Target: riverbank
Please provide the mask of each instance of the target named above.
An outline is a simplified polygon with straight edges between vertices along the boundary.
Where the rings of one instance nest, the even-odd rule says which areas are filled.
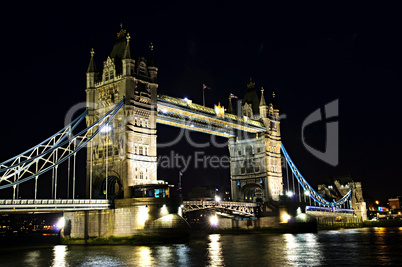
[[[376,221],[364,221],[363,223],[363,227],[402,227],[402,220],[380,220]]]

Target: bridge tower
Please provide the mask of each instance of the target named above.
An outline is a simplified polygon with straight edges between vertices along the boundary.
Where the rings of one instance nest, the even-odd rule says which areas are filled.
[[[259,202],[269,203],[273,201],[278,201],[283,190],[283,186],[280,149],[281,145],[280,131],[279,112],[275,104],[275,95],[273,95],[273,101],[267,106],[262,88],[261,93],[261,98],[258,97],[254,82],[250,79],[245,96],[242,101],[241,114],[246,122],[247,119],[262,120],[266,128],[266,132],[252,134],[244,132],[239,132],[236,137],[229,138],[229,148],[231,163],[231,179],[232,197],[234,201]]]
[[[152,43],[149,47],[149,59],[142,57],[135,58],[130,43],[130,35],[122,26],[117,35],[117,39],[110,54],[103,63],[103,69],[98,73],[94,59],[94,53],[92,49],[89,66],[87,71],[86,104],[89,112],[86,118],[87,125],[90,125],[125,97],[125,106],[116,116],[114,120],[99,133],[87,147],[87,197],[100,198],[105,198],[107,193],[108,198],[129,198],[131,194],[130,187],[139,184],[151,182],[157,180],[157,168],[156,133],[157,75],[158,69],[155,65]]]

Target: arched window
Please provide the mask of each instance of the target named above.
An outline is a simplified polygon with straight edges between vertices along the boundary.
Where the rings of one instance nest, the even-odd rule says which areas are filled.
[[[253,154],[253,150],[251,145],[247,145],[245,149],[245,152],[247,156],[249,156]]]

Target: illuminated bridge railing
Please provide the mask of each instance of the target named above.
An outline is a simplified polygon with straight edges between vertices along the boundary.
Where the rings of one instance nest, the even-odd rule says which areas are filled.
[[[240,202],[218,201],[183,201],[184,206],[183,211],[185,213],[199,210],[212,209],[219,212],[234,215],[253,217],[255,216],[255,209],[259,206],[255,203]]]
[[[90,210],[109,209],[111,205],[110,201],[103,199],[38,199],[20,199],[16,200],[8,199],[0,199],[0,212],[34,212],[38,211],[55,212],[71,211],[84,210]]]
[[[331,216],[345,215],[348,216],[354,216],[355,212],[355,210],[353,209],[347,209],[335,208],[334,210],[330,207],[310,206],[306,206],[306,213],[309,214],[316,216],[326,216],[324,217]]]

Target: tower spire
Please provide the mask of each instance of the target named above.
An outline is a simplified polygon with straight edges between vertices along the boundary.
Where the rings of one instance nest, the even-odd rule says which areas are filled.
[[[154,46],[152,42],[151,42],[149,46],[149,53],[148,62],[147,62],[149,67],[155,67],[154,51],[152,50],[154,50]]]
[[[232,97],[232,94],[229,95],[229,100],[228,111],[227,112],[231,114],[234,114],[233,110],[233,106],[231,101]]]
[[[267,106],[265,101],[264,94],[263,95],[264,91],[263,87],[261,87],[261,95],[260,106]]]
[[[87,73],[93,73],[97,72],[95,63],[94,62],[94,55],[95,53],[93,47],[90,52],[91,53],[91,57],[89,65],[87,71]]]
[[[123,59],[131,59],[131,53],[130,48],[129,41],[131,37],[130,37],[129,33],[127,33],[126,38],[127,42],[126,40],[126,45],[123,57]]]

